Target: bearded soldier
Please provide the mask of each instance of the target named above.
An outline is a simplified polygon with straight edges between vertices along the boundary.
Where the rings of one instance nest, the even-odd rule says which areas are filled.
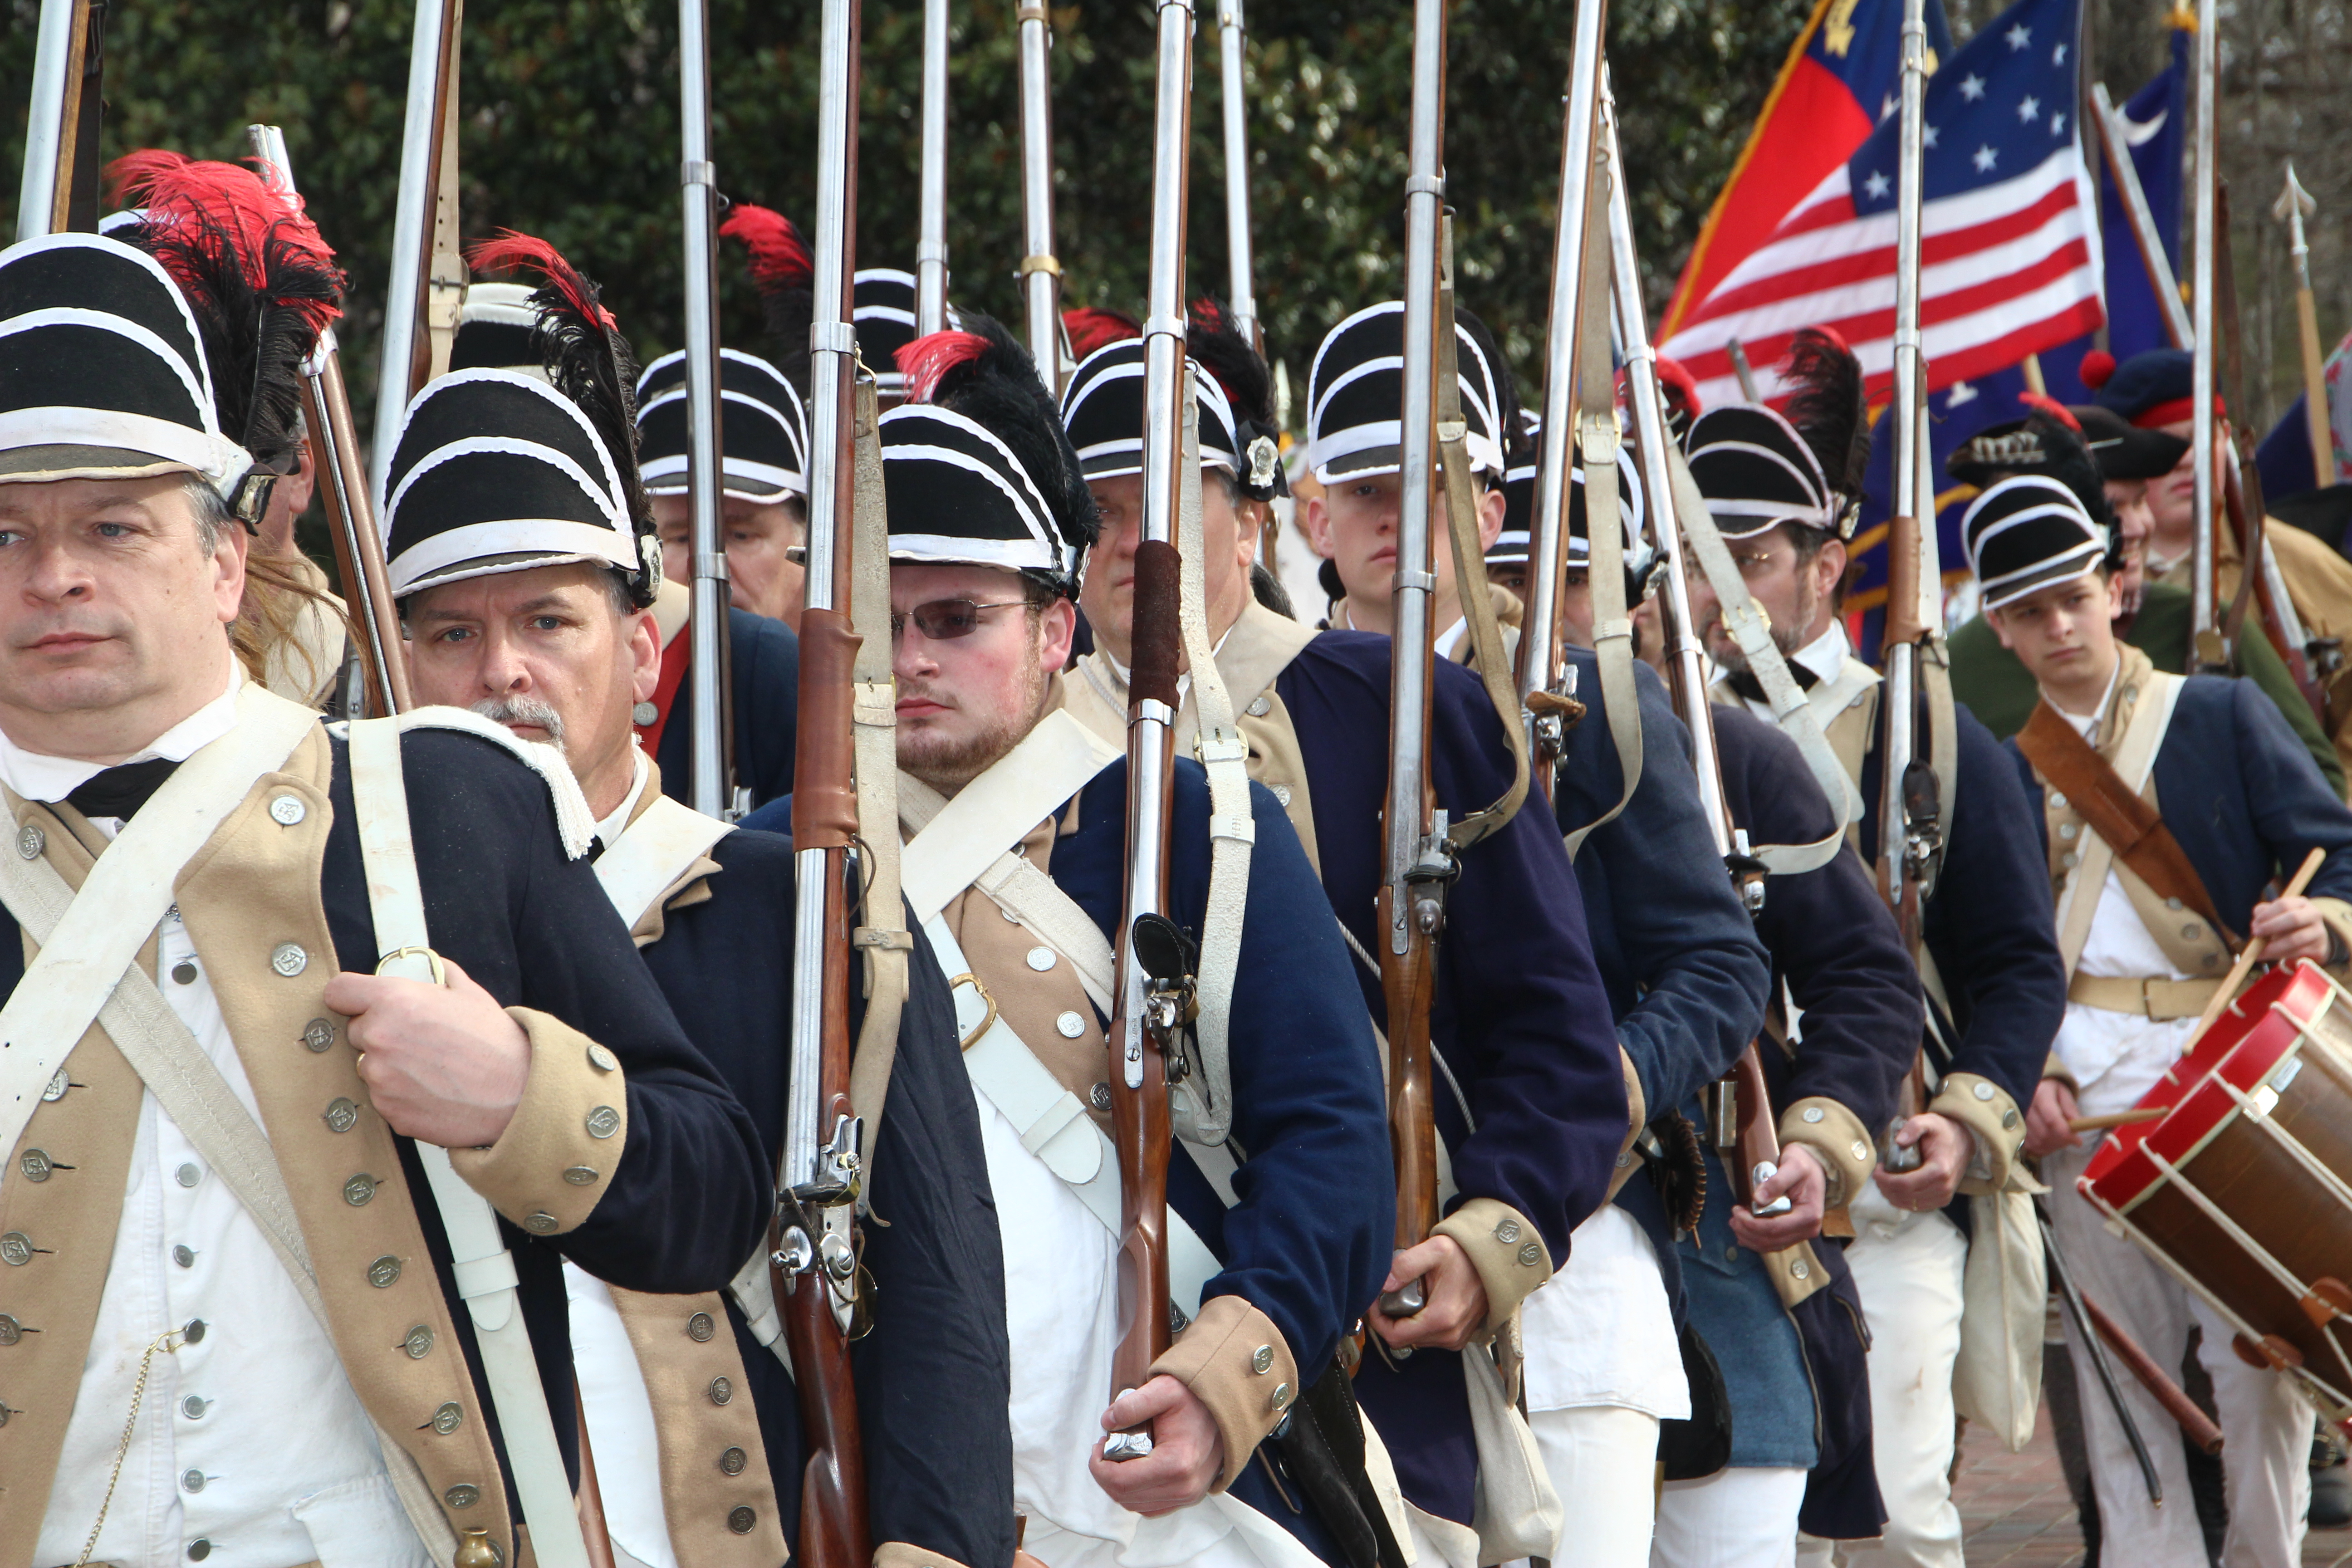
[[[409,409],[402,471],[436,463],[437,438],[494,442],[468,476],[467,498],[513,510],[494,554],[454,561],[423,579],[397,578],[418,699],[468,707],[528,739],[559,742],[595,818],[597,877],[696,1045],[752,1112],[772,1169],[785,1124],[794,880],[789,844],[768,833],[735,832],[667,798],[630,714],[664,676],[656,609],[639,605],[619,561],[635,541],[616,528],[603,556],[579,558],[583,534],[547,517],[564,480],[532,432],[554,409],[545,385],[500,372],[436,382]],[[873,1279],[874,1329],[854,1350],[877,1559],[1001,1566],[1013,1552],[1002,1287],[977,1119],[957,1060],[951,1005],[936,964],[916,964],[869,1192],[878,1215],[861,1258]],[[731,1292],[646,1297],[569,1270],[572,1337],[608,1526],[618,1547],[639,1563],[776,1564],[795,1538],[804,1454],[762,1250]],[[416,559],[456,510],[400,505],[385,520],[394,560]],[[536,310],[552,323],[590,288],[563,268]],[[608,453],[617,477],[635,461],[626,447]]]
[[[901,356],[908,397],[879,426],[891,530],[891,589],[905,886],[956,994],[1002,1226],[1012,1366],[1014,1490],[1028,1551],[1058,1568],[1125,1560],[1238,1564],[1345,1562],[1334,1532],[1365,1521],[1330,1518],[1312,1490],[1333,1466],[1328,1452],[1285,1447],[1305,1439],[1318,1384],[1381,1279],[1393,1217],[1379,1068],[1342,943],[1274,795],[1253,791],[1254,848],[1230,1016],[1230,1141],[1183,1144],[1169,1164],[1171,1323],[1183,1325],[1139,1389],[1113,1389],[1109,1371],[1124,1316],[1116,1299],[1119,1170],[1108,1141],[1106,1015],[1125,865],[1126,752],[1061,711],[1080,565],[1096,531],[1095,506],[1030,358],[994,321],[968,316],[965,330],[921,339]],[[1168,907],[1179,926],[1204,934],[1211,817],[1202,768],[1180,759],[1173,798]],[[1148,1458],[1105,1459],[1103,1434],[1146,1424],[1155,1435]]]
[[[1465,1362],[1512,1326],[1520,1304],[1569,1255],[1569,1234],[1603,1202],[1628,1126],[1623,1106],[1630,1076],[1610,1034],[1581,904],[1558,837],[1531,812],[1465,851],[1440,952],[1431,1035],[1460,1094],[1437,1094],[1437,1129],[1451,1157],[1452,1186],[1436,1235],[1394,1258],[1386,1289],[1427,1273],[1432,1300],[1414,1318],[1369,1317],[1384,1347],[1369,1357],[1354,1385],[1393,1463],[1422,1559],[1465,1564],[1480,1554],[1473,1502],[1480,1463]],[[1391,654],[1385,638],[1345,630],[1318,635],[1255,604],[1248,590],[1260,509],[1274,491],[1275,458],[1264,363],[1230,330],[1194,330],[1192,351],[1208,373],[1197,377],[1209,631],[1250,752],[1248,770],[1280,797],[1318,862],[1328,909],[1361,954],[1373,951],[1381,857],[1378,802],[1386,772]],[[1108,735],[1124,707],[1143,426],[1140,343],[1102,348],[1074,375],[1063,412],[1106,520],[1106,535],[1084,599],[1099,644],[1072,679],[1072,707]],[[1392,307],[1363,313],[1338,354],[1328,343],[1319,365],[1361,353],[1339,398],[1325,400],[1310,459],[1327,490],[1374,510],[1384,492],[1390,531],[1342,558],[1365,562],[1373,580],[1354,585],[1385,614],[1392,573],[1401,318]],[[1459,665],[1440,661],[1432,726],[1431,768],[1438,804],[1459,812],[1484,806],[1509,784],[1508,757],[1486,694]],[[1496,400],[1468,337],[1462,351],[1465,408]],[[1356,970],[1366,1006],[1384,1017],[1378,971],[1363,961]]]
[[[562,1261],[628,1289],[692,1292],[723,1284],[764,1225],[769,1188],[751,1123],[681,1034],[581,859],[590,823],[568,773],[466,714],[352,728],[348,740],[241,678],[224,628],[237,612],[249,521],[264,512],[268,480],[220,431],[197,320],[154,260],[110,238],[62,234],[0,252],[1,418],[0,571],[15,574],[0,668],[0,776],[18,827],[3,900],[24,938],[10,981],[1,1304],[8,1420],[0,1429],[0,1559],[15,1563],[232,1559],[263,1568],[354,1556],[378,1562],[525,1561],[515,1530],[569,1531],[573,1398],[563,1331]]]

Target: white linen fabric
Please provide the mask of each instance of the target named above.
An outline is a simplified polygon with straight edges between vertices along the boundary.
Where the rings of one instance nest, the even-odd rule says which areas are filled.
[[[1618,1405],[1592,1405],[1576,1408],[1532,1411],[1528,1419],[1562,1506],[1564,1521],[1559,1544],[1549,1561],[1580,1568],[1643,1568],[1650,1562],[1654,1530],[1658,1417]]]
[[[1663,1489],[1651,1558],[1653,1568],[1792,1568],[1797,1535],[1797,1521],[1809,1472],[1793,1467],[1776,1468],[1728,1468],[1703,1479],[1666,1483]]]
[[[1658,1419],[1686,1419],[1690,1413],[1687,1384],[1654,1246],[1637,1222],[1615,1204],[1606,1204],[1573,1231],[1569,1258],[1547,1287],[1535,1290],[1523,1304],[1524,1394],[1529,1414],[1591,1406],[1618,1406]],[[1578,1510],[1572,1505],[1566,1515],[1575,1529]]]

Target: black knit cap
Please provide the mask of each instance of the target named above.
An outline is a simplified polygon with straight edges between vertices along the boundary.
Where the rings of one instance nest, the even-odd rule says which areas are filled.
[[[2191,445],[2188,440],[2159,429],[2137,426],[2115,411],[2099,405],[2069,405],[2103,479],[2110,480],[2152,479],[2170,473]]]
[[[2026,418],[1988,427],[1964,444],[1947,460],[1947,471],[1958,482],[1987,489],[2002,478],[2017,474],[2038,474],[2063,484],[2074,493],[2087,518],[2103,528],[2112,529],[2113,516],[2105,496],[2103,473],[2072,414],[2047,399],[2033,402]]]

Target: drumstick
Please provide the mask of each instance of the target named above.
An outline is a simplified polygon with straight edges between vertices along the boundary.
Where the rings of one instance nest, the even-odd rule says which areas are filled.
[[[2068,1122],[2069,1131],[2075,1133],[2108,1130],[2116,1127],[2159,1119],[2168,1113],[2170,1107],[2142,1107],[2123,1111],[2072,1118]]]
[[[2118,1324],[2093,1299],[2077,1294],[2091,1326],[2179,1425],[2189,1442],[2209,1455],[2221,1453],[2224,1439],[2220,1428]]]
[[[2232,1000],[2253,965],[2260,961],[2267,945],[2267,939],[2254,937],[2244,945],[2232,967],[2203,1011],[2184,1051],[2193,1047]],[[2281,894],[2282,899],[2301,896],[2326,858],[2326,851],[2316,847],[2310,851]]]

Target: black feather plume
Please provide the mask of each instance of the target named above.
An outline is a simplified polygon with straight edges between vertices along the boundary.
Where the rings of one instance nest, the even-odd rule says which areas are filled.
[[[1814,452],[1831,486],[1851,500],[1862,495],[1866,474],[1871,440],[1864,370],[1858,359],[1837,333],[1826,328],[1803,328],[1792,336],[1788,357],[1778,370],[1783,384],[1792,388],[1783,412]]]

